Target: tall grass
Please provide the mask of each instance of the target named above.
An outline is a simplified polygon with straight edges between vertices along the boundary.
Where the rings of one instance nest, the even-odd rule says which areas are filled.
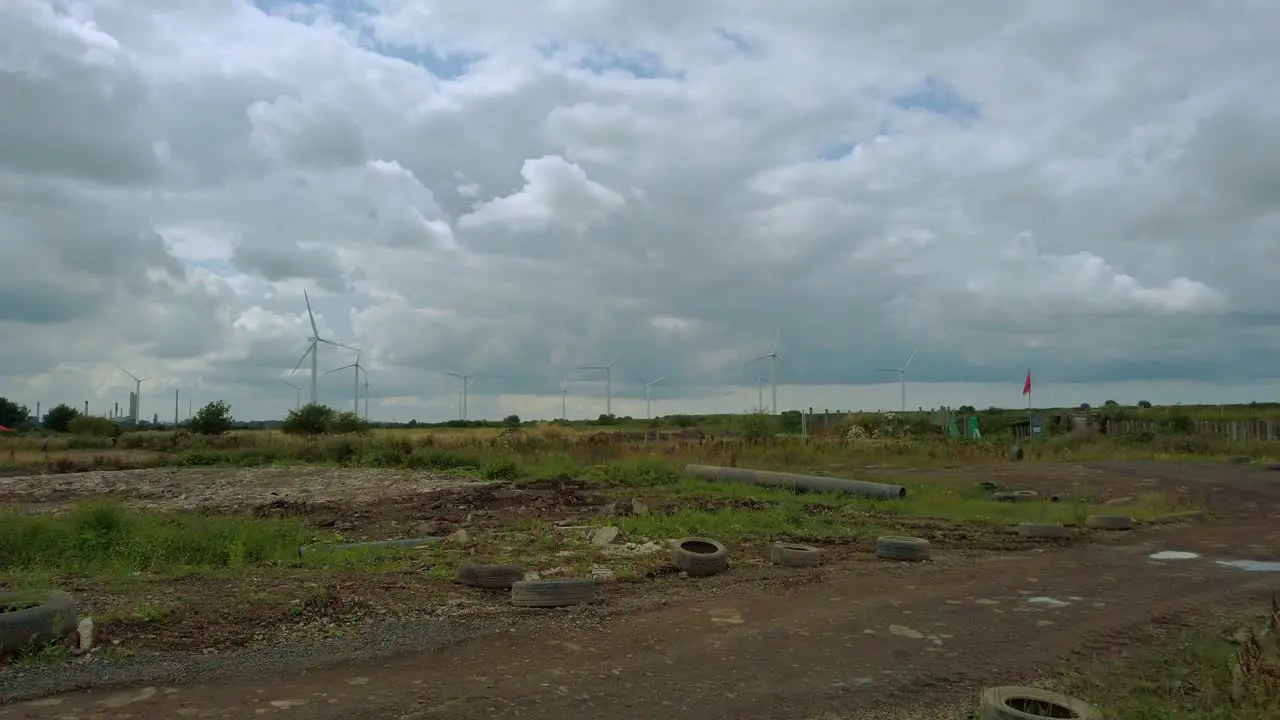
[[[734,437],[691,439],[671,435],[655,441],[642,433],[614,431],[592,433],[570,432],[552,425],[501,434],[485,429],[454,431],[377,431],[362,435],[345,435],[303,439],[272,431],[239,431],[211,438],[171,432],[139,432],[122,435],[115,450],[97,449],[65,454],[93,438],[54,438],[41,441],[49,447],[30,448],[31,439],[0,439],[0,465],[35,467],[58,472],[163,465],[196,466],[254,466],[301,463],[446,471],[462,469],[497,479],[515,477],[549,477],[603,464],[657,462],[673,466],[689,463],[747,466],[763,469],[824,469],[878,465],[917,467],[1007,462],[1010,440],[945,440],[940,438],[859,440],[784,437],[757,439]],[[1028,461],[1079,461],[1140,458],[1197,459],[1243,455],[1261,458],[1280,458],[1280,442],[1236,441],[1212,435],[1159,435],[1142,438],[1095,436],[1079,438],[1061,437],[1024,445]]]
[[[195,570],[234,570],[287,563],[297,558],[297,550],[314,532],[301,520],[153,513],[130,510],[114,504],[92,503],[78,506],[66,515],[30,515],[12,511],[0,512],[0,575],[51,574],[122,575],[133,572],[174,573]]]

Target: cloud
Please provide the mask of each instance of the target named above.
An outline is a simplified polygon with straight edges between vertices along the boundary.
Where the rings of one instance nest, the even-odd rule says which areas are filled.
[[[374,0],[362,3],[71,1],[10,0],[0,13],[0,334],[22,338],[21,349],[0,355],[0,393],[29,403],[84,399],[105,407],[130,389],[112,362],[155,377],[148,391],[230,400],[238,417],[277,417],[293,399],[283,384],[311,332],[301,294],[308,290],[324,333],[366,351],[375,415],[442,419],[456,412],[456,397],[442,371],[477,370],[470,404],[477,414],[559,413],[559,381],[575,366],[618,362],[613,392],[625,403],[644,395],[633,375],[667,375],[655,407],[743,410],[755,402],[756,368],[743,367],[782,331],[782,383],[820,388],[818,397],[853,397],[884,379],[874,371],[918,350],[915,379],[938,384],[936,404],[953,388],[1012,382],[1014,403],[1026,366],[1059,383],[1178,381],[1205,393],[1225,380],[1266,387],[1280,361],[1275,291],[1280,275],[1280,99],[1258,89],[1280,86],[1279,13],[1265,4],[1035,3],[1012,0],[918,5],[731,2],[684,4],[573,0],[549,8],[504,0],[467,4]],[[601,379],[570,373],[574,413],[595,413]],[[323,378],[321,400],[346,403],[348,388]],[[324,349],[321,369],[347,363],[345,351]],[[809,401],[782,389],[783,405]]]

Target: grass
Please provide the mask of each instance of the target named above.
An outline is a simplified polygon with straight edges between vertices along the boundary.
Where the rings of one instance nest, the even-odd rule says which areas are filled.
[[[110,439],[72,436],[0,438],[0,466],[59,472],[157,466],[257,466],[305,463],[361,467],[458,470],[492,478],[549,477],[607,463],[655,461],[674,466],[690,463],[750,466],[765,469],[827,468],[833,465],[914,467],[1006,463],[1011,438],[957,441],[928,436],[849,441],[835,438],[752,437],[724,433],[713,439],[690,440],[674,434],[657,441],[642,431],[601,428],[588,432],[541,424],[505,434],[491,427],[462,430],[374,430],[365,434],[301,438],[274,431],[235,431],[221,436],[205,437],[167,431],[125,432],[113,448]],[[1260,458],[1280,458],[1280,443],[1239,440],[1207,434],[1191,435],[1162,434],[1137,437],[1092,436],[1083,438],[1055,437],[1025,445],[1029,461],[1079,461],[1150,458],[1200,460],[1242,455]]]
[[[201,570],[237,570],[288,563],[297,557],[297,547],[313,538],[316,533],[302,521],[293,519],[264,519],[210,515],[152,513],[130,510],[115,504],[94,502],[78,505],[65,515],[32,515],[11,511],[0,513],[0,576],[31,576],[65,574],[92,576],[122,576],[132,573],[177,574]]]
[[[1132,665],[1107,664],[1063,682],[1062,690],[1099,706],[1110,717],[1132,720],[1272,720],[1280,714],[1280,618],[1280,605],[1274,599],[1269,613],[1262,618],[1217,618],[1214,629],[1185,633],[1172,644],[1153,651],[1150,656]]]

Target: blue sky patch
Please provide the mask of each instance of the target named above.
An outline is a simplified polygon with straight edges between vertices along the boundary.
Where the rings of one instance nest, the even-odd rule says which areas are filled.
[[[594,46],[577,65],[581,68],[597,74],[605,74],[611,72],[621,72],[640,79],[683,79],[683,72],[670,72],[666,70],[660,57],[654,53],[643,51],[621,53],[603,46]]]
[[[951,85],[933,76],[926,76],[922,83],[916,88],[909,92],[893,99],[893,104],[902,109],[923,111],[947,117],[962,122],[981,118],[980,105],[965,98]]]
[[[229,261],[221,259],[209,259],[205,260],[183,260],[184,264],[193,267],[201,268],[223,278],[229,278],[234,277],[240,274],[236,269]]]

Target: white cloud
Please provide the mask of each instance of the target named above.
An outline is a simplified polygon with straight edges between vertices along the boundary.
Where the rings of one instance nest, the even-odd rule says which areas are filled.
[[[559,378],[573,366],[618,361],[617,395],[641,397],[632,373],[668,374],[656,407],[740,410],[755,404],[756,370],[742,367],[783,327],[783,382],[836,387],[817,396],[869,397],[847,386],[884,381],[873,370],[919,347],[916,379],[941,383],[1008,381],[1029,364],[1061,383],[1172,378],[1202,389],[1226,378],[1263,387],[1280,363],[1280,310],[1272,309],[1280,268],[1280,101],[1279,11],[1264,3],[1042,3],[996,0],[965,4],[704,2],[699,5],[568,0],[548,6],[510,1],[275,4],[265,12],[246,0],[164,3],[154,0],[9,0],[0,10],[0,296],[0,334],[23,339],[0,357],[0,393],[30,404],[86,399],[102,407],[129,390],[113,361],[155,377],[150,394],[182,389],[231,401],[239,417],[274,417],[293,400],[277,379],[292,368],[309,332],[301,291],[310,291],[325,332],[366,349],[377,414],[441,418],[455,412],[456,400],[440,371],[477,367],[476,413],[557,413]],[[578,410],[589,414],[604,383],[574,376]],[[346,387],[324,380],[322,400],[345,402]]]

